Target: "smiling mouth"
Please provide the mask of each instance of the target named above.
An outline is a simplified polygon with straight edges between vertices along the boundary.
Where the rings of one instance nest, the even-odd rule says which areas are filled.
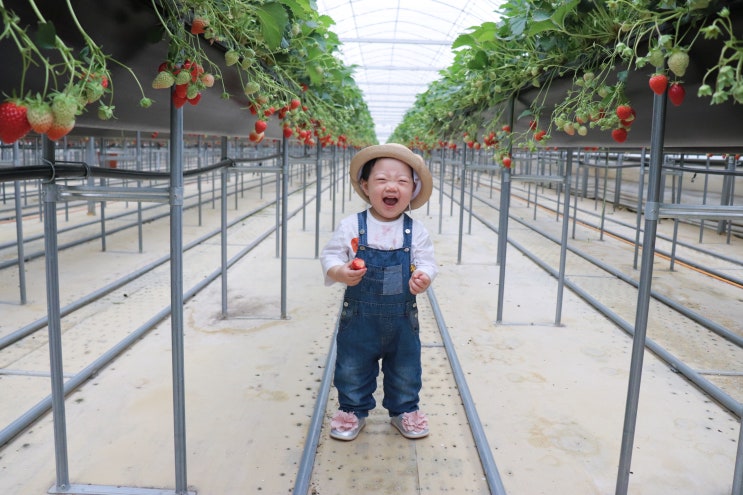
[[[383,199],[383,201],[384,203],[389,206],[393,206],[397,204],[398,202],[398,198],[391,197],[387,197]]]

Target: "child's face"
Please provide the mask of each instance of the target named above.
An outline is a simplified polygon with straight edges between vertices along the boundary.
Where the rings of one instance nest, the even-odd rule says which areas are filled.
[[[411,167],[405,163],[393,158],[379,158],[374,164],[369,175],[368,181],[362,180],[361,187],[370,199],[372,215],[380,221],[391,221],[397,219],[409,206],[414,189],[413,173]]]

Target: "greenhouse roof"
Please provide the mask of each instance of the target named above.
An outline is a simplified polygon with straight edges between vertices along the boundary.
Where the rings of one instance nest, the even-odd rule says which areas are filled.
[[[347,66],[356,66],[354,77],[364,96],[375,124],[377,139],[384,143],[415,100],[416,95],[426,90],[429,83],[437,79],[440,71],[450,66],[454,55],[451,49],[452,42],[471,27],[499,19],[496,11],[504,0],[467,0],[459,3],[435,0],[422,0],[414,2],[401,2],[397,0],[381,0],[361,2],[348,0],[317,0],[318,13],[330,16],[336,23],[330,30],[337,34],[342,43],[340,57]]]

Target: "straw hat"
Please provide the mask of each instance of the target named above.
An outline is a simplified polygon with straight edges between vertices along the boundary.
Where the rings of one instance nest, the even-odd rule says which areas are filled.
[[[370,161],[379,158],[393,158],[399,160],[413,168],[413,175],[415,186],[410,205],[410,209],[416,209],[427,202],[432,192],[433,186],[432,176],[421,156],[414,153],[405,146],[394,143],[389,144],[375,145],[361,149],[352,159],[350,165],[350,177],[352,185],[361,198],[369,203],[370,199],[363,191],[360,182],[364,165]]]

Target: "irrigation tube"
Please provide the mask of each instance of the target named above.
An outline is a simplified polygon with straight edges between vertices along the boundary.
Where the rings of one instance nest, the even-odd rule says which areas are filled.
[[[433,288],[429,287],[426,292],[432,307],[444,345],[463,404],[475,442],[491,493],[496,495],[505,494],[506,492],[501,480],[486,437],[483,429],[457,356],[437,300],[434,293]]]
[[[336,339],[340,318],[340,310],[339,315],[336,319],[336,323],[333,335],[331,341],[331,347],[327,358],[323,375],[317,399],[315,405],[298,472],[294,488],[292,494],[307,495],[309,488],[315,457],[327,405],[334,366],[336,358]]]
[[[654,291],[650,291],[653,298],[703,326],[714,333],[743,348],[743,338],[716,322],[711,320],[696,312],[687,308],[668,297]],[[585,259],[608,273],[637,288],[638,282],[620,271],[609,266],[597,259],[569,245],[567,249]],[[495,227],[481,216],[476,213],[472,213],[480,222],[494,232],[498,233],[499,229]],[[716,274],[714,270],[710,270],[687,260],[683,260],[684,263],[697,268],[703,268],[710,273]],[[560,240],[543,232],[537,231],[544,237],[559,245]],[[532,227],[526,222],[514,216],[514,220],[527,227]],[[480,201],[488,205],[492,206],[487,200],[477,197]],[[737,283],[737,281],[726,275],[726,279]],[[666,254],[662,251],[655,250],[659,254]],[[626,237],[618,236],[623,239],[630,240]],[[509,242],[515,245],[510,239]]]
[[[166,255],[139,269],[105,286],[62,308],[60,312],[61,316],[65,316],[77,310],[111,292],[136,279],[160,265],[170,260],[170,255]],[[43,317],[7,335],[0,338],[0,350],[1,350],[42,328],[48,324],[48,317]],[[219,234],[221,230],[215,230],[191,242],[184,247],[184,251],[187,251],[198,245]],[[251,216],[256,214],[272,205],[273,201],[253,210],[238,218],[232,221],[228,226],[232,226]]]
[[[143,336],[156,325],[169,316],[171,311],[171,306],[169,305],[94,361],[88,366],[65,382],[63,387],[65,396],[72,392],[104,367]],[[51,396],[47,396],[21,416],[0,431],[0,446],[4,445],[27,428],[50,409],[52,401]],[[232,266],[267,238],[278,227],[274,226],[266,231],[250,244],[229,260],[228,267]],[[184,293],[184,303],[189,300],[222,274],[221,267],[213,272],[195,286]],[[150,269],[167,260],[169,256],[164,259],[149,265]],[[308,202],[290,214],[289,218],[294,217]],[[216,234],[210,234],[207,238]]]
[[[647,347],[668,363],[674,370],[679,371],[702,390],[714,398],[730,411],[743,419],[743,404],[737,401],[650,339],[647,339]],[[575,293],[585,300],[629,334],[633,336],[634,328],[623,319],[573,282],[566,280],[566,285]],[[509,239],[508,242],[549,274],[556,278],[559,273],[513,239]],[[487,227],[494,231],[495,227],[479,215],[473,214]],[[610,273],[614,273],[597,260],[591,261]],[[591,257],[580,253],[581,256],[591,259]],[[578,250],[570,249],[574,252]]]
[[[480,421],[451,339],[432,288],[428,287],[427,294],[435,316],[443,342],[464,407],[491,494],[498,495],[506,494]],[[336,338],[339,322],[337,317],[331,345],[311,421],[293,493],[299,495],[306,495],[309,490],[310,481],[317,447],[326,409],[336,355]]]

